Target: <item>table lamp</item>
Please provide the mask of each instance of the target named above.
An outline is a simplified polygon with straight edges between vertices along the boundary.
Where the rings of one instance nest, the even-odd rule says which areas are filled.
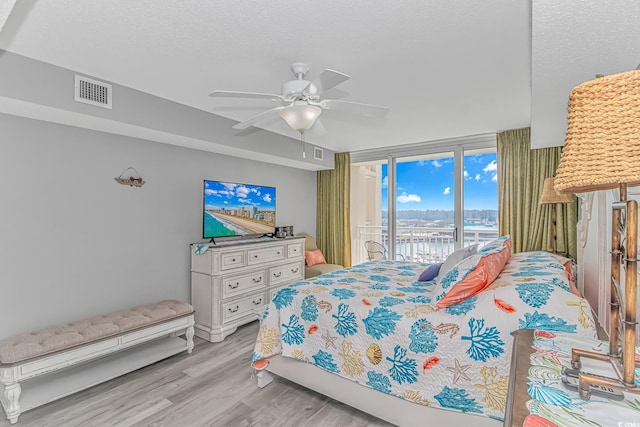
[[[576,349],[572,350],[572,368],[581,369],[581,356],[609,362],[618,378],[612,378],[580,372],[579,389],[582,399],[589,399],[591,387],[610,387],[640,394],[634,380],[636,337],[637,256],[638,236],[638,202],[627,199],[627,187],[640,185],[640,69],[600,78],[577,85],[571,92],[568,107],[568,122],[564,148],[555,179],[555,190],[562,193],[576,193],[607,189],[619,189],[619,200],[612,204],[611,278],[611,311],[608,355]],[[621,283],[621,264],[624,260],[624,284]]]
[[[553,240],[553,253],[557,253],[557,240],[556,211],[556,205],[561,204],[572,203],[574,200],[573,194],[557,193],[554,188],[554,177],[544,179],[543,190],[539,200],[539,205],[551,204],[551,224]]]

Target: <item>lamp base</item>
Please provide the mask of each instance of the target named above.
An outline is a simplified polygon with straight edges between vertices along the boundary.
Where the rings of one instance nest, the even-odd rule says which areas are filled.
[[[640,390],[635,382],[635,368],[640,366],[635,360],[636,353],[637,277],[638,217],[638,202],[634,200],[627,200],[626,184],[620,184],[620,201],[614,202],[612,208],[611,279],[609,349],[608,355],[579,349],[572,349],[571,367],[579,371],[582,366],[581,357],[609,362],[617,378],[613,378],[581,372],[579,374],[579,393],[581,398],[590,399],[592,387],[602,387],[625,391],[640,395]],[[624,288],[621,288],[622,276],[624,272]],[[624,269],[620,268],[624,260]]]

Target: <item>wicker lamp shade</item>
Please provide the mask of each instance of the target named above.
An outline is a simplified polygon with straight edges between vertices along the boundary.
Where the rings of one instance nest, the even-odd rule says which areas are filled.
[[[542,193],[540,197],[539,204],[547,204],[568,203],[572,203],[574,199],[572,194],[557,193],[554,188],[554,183],[555,179],[553,177],[544,179],[543,189]]]
[[[555,190],[562,193],[576,193],[617,188],[621,183],[630,186],[640,185],[640,69],[599,78],[578,85],[571,92],[568,107],[568,122],[564,148],[555,179]]]

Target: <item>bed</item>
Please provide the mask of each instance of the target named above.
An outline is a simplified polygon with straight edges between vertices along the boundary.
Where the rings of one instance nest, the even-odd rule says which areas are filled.
[[[596,338],[595,324],[588,303],[573,292],[567,259],[542,251],[513,254],[500,252],[501,240],[494,249],[489,245],[483,249],[484,253],[463,259],[448,273],[436,280],[417,281],[429,264],[394,261],[369,262],[295,283],[277,292],[263,316],[252,359],[260,387],[269,383],[271,377],[267,372],[281,376],[397,425],[459,425],[470,422],[474,425],[501,425],[505,411],[512,342],[511,332],[518,329],[531,328],[573,333],[591,338]],[[474,275],[478,276],[479,266],[498,252],[504,261],[494,266],[495,273],[482,276],[486,283],[471,289],[465,288],[458,298],[442,304],[455,288]]]

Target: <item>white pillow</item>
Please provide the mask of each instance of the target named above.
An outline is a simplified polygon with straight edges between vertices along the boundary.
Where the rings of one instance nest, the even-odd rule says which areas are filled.
[[[478,245],[474,244],[457,250],[448,256],[444,262],[436,279],[437,283],[455,266],[461,261],[466,258],[476,254]]]

